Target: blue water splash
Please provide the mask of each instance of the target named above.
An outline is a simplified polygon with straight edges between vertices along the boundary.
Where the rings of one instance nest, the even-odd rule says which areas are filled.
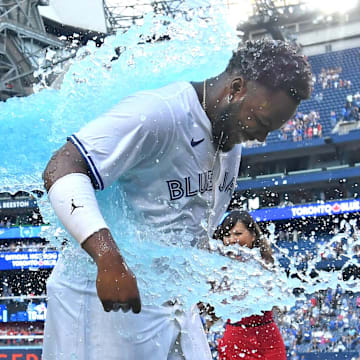
[[[99,49],[92,43],[82,49],[66,74],[60,90],[46,89],[25,98],[13,98],[1,104],[0,122],[2,134],[6,134],[6,140],[0,146],[1,163],[0,173],[7,178],[22,177],[28,175],[39,177],[53,151],[63,144],[67,136],[77,130],[83,125],[111,108],[122,98],[137,91],[159,87],[176,80],[200,80],[217,74],[224,70],[232,50],[236,45],[236,38],[226,24],[215,20],[210,23],[200,19],[189,22],[182,18],[175,22],[171,19],[153,17],[150,13],[145,19],[145,24],[141,27],[134,27],[124,34],[120,34],[106,38],[103,46]],[[158,37],[167,33],[172,40],[152,43],[144,41],[155,32]],[[126,49],[118,61],[110,62],[115,53],[114,49],[119,46]],[[167,20],[168,25],[161,24],[160,20]]]
[[[66,74],[60,90],[44,89],[26,98],[13,98],[1,104],[0,129],[4,140],[0,145],[0,191],[10,191],[42,189],[41,174],[53,152],[63,145],[67,136],[76,131],[89,121],[111,108],[123,97],[140,90],[160,87],[173,81],[186,80],[199,81],[221,73],[225,68],[232,51],[237,45],[237,39],[234,33],[223,20],[222,12],[214,11],[205,19],[192,10],[194,20],[188,21],[181,17],[171,19],[148,14],[143,26],[130,29],[127,33],[106,38],[104,45],[100,49],[91,43],[80,51]],[[147,304],[161,304],[170,299],[178,299],[186,308],[199,301],[210,302],[215,308],[218,316],[233,319],[271,309],[273,305],[292,305],[296,299],[292,296],[292,288],[303,286],[297,279],[288,280],[282,272],[274,273],[265,269],[253,258],[243,263],[229,259],[217,252],[213,253],[179,245],[175,246],[162,240],[153,230],[140,231],[138,226],[128,221],[128,210],[122,202],[114,203],[113,198],[121,198],[121,189],[113,186],[98,195],[100,206],[126,260],[137,276],[143,302]],[[73,242],[64,252],[69,276],[95,277],[96,269],[90,258]],[[45,196],[40,202],[43,216],[52,224],[43,235],[59,248],[66,234],[58,224]],[[306,285],[307,291],[334,286],[338,281],[335,273],[329,273],[321,283]],[[143,40],[154,34],[159,38],[163,35],[170,35],[170,40],[150,43]],[[225,276],[229,279],[230,286],[214,291],[210,282],[222,283]],[[118,45],[125,49],[118,61],[110,62]]]

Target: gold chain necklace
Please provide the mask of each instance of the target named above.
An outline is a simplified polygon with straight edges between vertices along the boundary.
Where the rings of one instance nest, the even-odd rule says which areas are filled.
[[[206,78],[203,83],[203,93],[202,106],[205,112],[206,110]]]

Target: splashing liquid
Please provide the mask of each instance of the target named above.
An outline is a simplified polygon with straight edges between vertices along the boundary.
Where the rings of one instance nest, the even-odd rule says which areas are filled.
[[[0,192],[31,191],[35,189],[43,189],[41,175],[53,152],[63,145],[67,137],[91,120],[113,107],[120,99],[137,91],[161,87],[173,81],[199,81],[217,75],[224,70],[233,50],[237,45],[237,37],[224,21],[224,17],[217,7],[210,7],[205,19],[203,10],[191,9],[192,19],[179,16],[175,19],[147,14],[141,27],[134,27],[125,33],[107,37],[100,49],[91,44],[81,49],[64,78],[61,89],[44,89],[26,98],[13,98],[1,104],[0,129],[4,139],[0,146]],[[98,194],[99,205],[126,261],[137,277],[143,304],[161,304],[169,300],[179,300],[186,308],[199,301],[213,304],[217,316],[236,319],[270,309],[275,305],[292,305],[296,301],[291,289],[302,286],[308,294],[318,289],[335,288],[340,281],[338,273],[321,273],[317,282],[302,282],[297,279],[288,279],[282,270],[275,272],[264,269],[256,259],[260,255],[255,252],[244,262],[233,260],[217,251],[212,253],[194,248],[180,241],[175,244],[158,234],[152,229],[140,229],[140,225],[130,221],[131,214],[122,198],[120,185],[114,185]],[[95,279],[96,266],[73,239],[62,252],[66,265],[64,276],[78,276]],[[44,218],[52,225],[44,231],[43,236],[60,250],[62,241],[69,237],[59,224],[45,196],[39,204]],[[171,40],[155,42],[145,42],[155,33],[158,38],[167,34]],[[114,49],[119,46],[125,50],[117,61],[110,61],[114,55]],[[359,290],[359,285],[351,281],[341,284],[348,289]],[[290,267],[295,271],[295,262],[290,259]],[[121,199],[115,203],[114,199]]]

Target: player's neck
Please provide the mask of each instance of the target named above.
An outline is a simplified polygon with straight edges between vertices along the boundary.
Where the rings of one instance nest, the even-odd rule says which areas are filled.
[[[231,82],[228,75],[224,71],[224,73],[212,78],[207,79],[201,82],[191,82],[197,94],[199,101],[211,122],[213,122],[216,117],[218,110],[218,106],[229,93],[229,89],[228,87]]]

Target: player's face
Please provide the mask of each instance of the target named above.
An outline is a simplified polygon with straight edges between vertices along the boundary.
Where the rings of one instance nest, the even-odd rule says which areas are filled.
[[[253,235],[242,222],[237,222],[235,226],[229,231],[228,235],[223,237],[223,241],[224,245],[232,245],[237,244],[251,248],[255,239],[254,233]]]
[[[223,104],[220,110],[220,116],[214,128],[214,138],[222,144],[222,150],[227,151],[231,150],[235,144],[241,143],[250,140],[256,140],[264,142],[269,132],[278,129],[287,121],[292,117],[296,110],[298,104],[288,95],[282,90],[274,91],[258,83],[249,81],[243,90],[235,92],[229,103]]]

